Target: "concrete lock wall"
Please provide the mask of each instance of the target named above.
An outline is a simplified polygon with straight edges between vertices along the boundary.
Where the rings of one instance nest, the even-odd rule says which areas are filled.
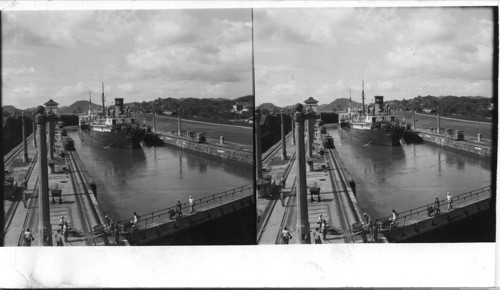
[[[483,156],[487,156],[491,157],[492,153],[491,151],[491,147],[482,146],[476,145],[472,143],[461,141],[457,141],[445,138],[440,136],[428,134],[424,132],[420,132],[419,135],[421,137],[426,141],[453,148],[481,155]]]
[[[159,224],[149,224],[146,229],[136,231],[127,237],[131,244],[161,244],[168,240],[169,235],[170,236],[178,235],[180,232],[188,230],[201,225],[205,227],[209,226],[209,223],[216,220],[223,219],[227,216],[250,209],[254,214],[255,210],[255,199],[253,195],[251,195],[232,202],[228,203],[189,215],[185,215],[177,220]],[[253,219],[255,223],[255,214],[249,216]],[[165,220],[168,221],[168,214],[165,214]]]
[[[208,154],[213,156],[217,156],[227,160],[227,159],[248,164],[249,165],[253,165],[253,157],[251,152],[237,151],[221,147],[206,143],[199,143],[191,142],[186,140],[169,137],[163,137],[162,140],[167,144],[173,145],[180,148],[194,151]]]
[[[421,220],[413,220],[405,222],[402,220],[398,220],[399,225],[386,233],[386,237],[392,242],[406,242],[418,238],[418,236],[425,234],[432,236],[432,232],[470,218],[470,217],[490,210],[490,199],[488,198],[467,205],[455,208],[449,212],[443,212],[439,215],[434,217],[422,216]],[[443,206],[443,211],[445,207]]]

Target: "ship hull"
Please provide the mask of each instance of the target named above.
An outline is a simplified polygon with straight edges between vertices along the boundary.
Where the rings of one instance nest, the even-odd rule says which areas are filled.
[[[145,133],[143,132],[138,132],[126,134],[122,132],[98,132],[87,130],[80,129],[80,134],[84,140],[94,143],[100,144],[107,147],[113,147],[133,149],[134,148],[141,148],[141,144],[140,144],[144,137]]]
[[[377,130],[364,130],[342,127],[338,130],[341,138],[345,138],[366,144],[370,143],[371,144],[386,146],[400,146],[400,140],[403,134],[404,129],[398,129],[393,131]]]

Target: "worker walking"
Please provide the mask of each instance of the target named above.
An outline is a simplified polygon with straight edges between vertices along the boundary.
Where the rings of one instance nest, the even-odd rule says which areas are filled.
[[[364,217],[365,221],[366,224],[370,224],[371,222],[371,217],[366,213],[364,213]]]
[[[279,196],[282,206],[285,207],[285,195],[283,191],[283,189],[280,193],[280,196]]]
[[[318,227],[316,227],[314,232],[313,233],[314,243],[316,244],[320,244],[322,243],[321,239],[320,228]]]
[[[24,208],[28,208],[27,203],[27,197],[26,193],[23,192],[22,196],[22,200],[24,207]]]
[[[136,227],[139,220],[139,217],[137,213],[135,212],[134,211],[133,226]]]
[[[35,239],[29,229],[30,228],[27,228],[24,234],[24,237],[25,243],[27,246],[31,246],[31,242]]]
[[[289,232],[287,228],[288,227],[284,227],[284,229],[282,231],[282,237],[285,244],[289,244],[289,240],[293,238],[292,237]]]
[[[182,217],[182,205],[180,201],[180,199],[178,199],[176,206],[176,210],[177,218],[178,218]]]
[[[63,243],[61,232],[61,231],[62,230],[58,229],[56,234],[55,235],[56,245],[59,246],[64,246]]]
[[[66,243],[68,243],[69,231],[69,226],[67,221],[64,221],[63,227],[63,231],[64,241]]]
[[[440,212],[440,201],[438,197],[439,196],[436,196],[434,204],[435,210],[435,215],[438,215]]]
[[[452,204],[452,198],[450,194],[450,192],[447,193],[448,210],[449,211],[453,209]]]
[[[194,207],[195,203],[194,205],[194,200],[191,195],[189,197],[190,211],[189,213],[191,214],[195,212]]]
[[[395,210],[394,208],[392,211],[392,220],[390,224],[390,230],[391,230],[393,226],[396,226],[396,223],[395,222],[399,215]]]

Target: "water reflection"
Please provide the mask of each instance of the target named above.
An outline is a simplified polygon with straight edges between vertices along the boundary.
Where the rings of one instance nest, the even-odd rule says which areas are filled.
[[[374,217],[389,215],[393,208],[401,211],[432,202],[433,198],[438,195],[444,198],[448,190],[454,195],[490,185],[492,181],[491,166],[491,159],[477,156],[427,143],[421,144],[412,144],[394,147],[368,145],[340,138],[335,129],[330,133],[334,137],[337,150],[356,183],[356,195],[361,207]]]
[[[145,213],[175,205],[177,199],[185,202],[190,194],[197,199],[240,186],[252,183],[252,167],[230,162],[224,162],[220,159],[202,154],[194,154],[171,146],[153,147],[145,147],[138,149],[124,149],[114,148],[106,149],[80,142],[78,135],[74,133],[75,147],[87,169],[91,174],[96,183],[98,191],[98,200],[105,213],[116,219],[130,218],[133,212]]]

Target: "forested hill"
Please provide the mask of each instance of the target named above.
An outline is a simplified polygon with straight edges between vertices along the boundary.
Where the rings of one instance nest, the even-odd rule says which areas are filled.
[[[147,102],[136,102],[125,104],[129,106],[132,111],[141,111],[148,112],[154,110],[158,113],[176,112],[179,107],[181,110],[181,115],[186,116],[215,119],[230,119],[234,117],[236,107],[238,111],[244,110],[242,115],[246,115],[251,116],[253,111],[253,96],[248,95],[234,99],[229,99],[217,98],[219,99],[207,98],[202,99],[194,98],[184,98],[180,99],[170,98],[159,98],[153,101]]]
[[[415,98],[407,100],[384,100],[384,103],[389,105],[392,109],[401,110],[411,110],[422,111],[427,110],[431,111],[439,108],[440,113],[444,115],[461,116],[472,118],[491,118],[494,110],[493,99],[489,98],[477,96],[438,96],[440,97],[430,96],[419,96]],[[334,111],[338,112],[347,110],[349,103],[349,99],[344,98],[340,98],[329,104],[325,104],[318,106],[318,109],[323,112]],[[360,108],[361,104],[353,101],[351,103],[351,107],[356,108]]]
[[[401,101],[396,100],[391,102],[394,108],[409,109],[414,109],[418,111],[429,109],[434,110],[439,107],[440,113],[450,115],[461,115],[471,117],[485,117],[487,118],[492,117],[494,111],[494,107],[492,98],[481,97],[477,96],[464,96],[460,97],[456,96],[442,96],[438,97],[427,95],[429,96],[419,96],[413,99],[409,100],[404,99]]]

